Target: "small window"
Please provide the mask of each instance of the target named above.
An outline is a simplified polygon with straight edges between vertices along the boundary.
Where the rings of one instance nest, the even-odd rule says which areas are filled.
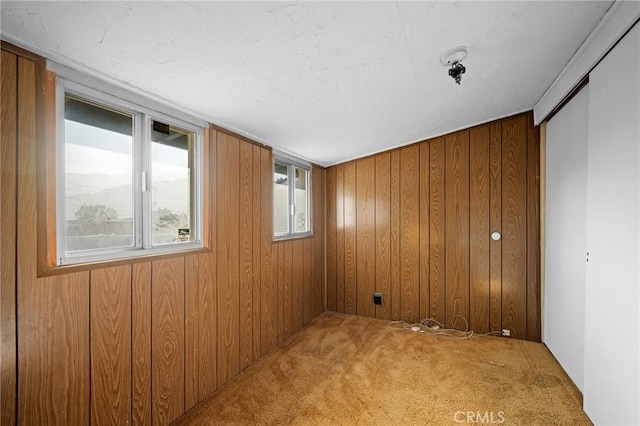
[[[274,237],[278,239],[311,235],[310,200],[310,176],[309,167],[277,157],[274,163],[274,189],[273,193],[274,201]]]
[[[57,206],[58,217],[57,240],[59,265],[104,260],[202,247],[201,149],[203,128],[147,111],[112,96],[60,79],[58,107]]]

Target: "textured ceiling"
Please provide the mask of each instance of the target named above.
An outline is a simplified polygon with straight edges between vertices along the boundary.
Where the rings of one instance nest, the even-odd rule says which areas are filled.
[[[196,2],[19,2],[1,1],[1,37],[70,67],[89,70],[142,90],[209,121],[318,164],[329,165],[420,140],[532,108],[613,2],[538,1],[530,2]],[[445,50],[460,45],[468,46],[467,71],[458,87],[438,60]]]

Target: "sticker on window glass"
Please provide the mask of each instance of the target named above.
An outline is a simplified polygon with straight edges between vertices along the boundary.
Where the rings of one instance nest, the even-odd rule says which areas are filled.
[[[178,231],[178,241],[183,242],[188,242],[189,240],[189,228],[179,228]]]

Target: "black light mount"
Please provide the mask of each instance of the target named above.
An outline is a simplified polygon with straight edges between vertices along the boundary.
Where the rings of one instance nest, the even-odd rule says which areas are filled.
[[[461,63],[467,56],[468,51],[466,46],[458,46],[447,51],[441,56],[440,61],[443,66],[450,67],[447,74],[455,80],[456,84],[460,85],[461,81],[461,74],[465,74],[466,68]]]
[[[461,79],[461,74],[465,73],[466,69],[460,62],[456,62],[451,65],[451,67],[448,71],[448,75],[454,79],[456,83],[456,84],[460,85]]]

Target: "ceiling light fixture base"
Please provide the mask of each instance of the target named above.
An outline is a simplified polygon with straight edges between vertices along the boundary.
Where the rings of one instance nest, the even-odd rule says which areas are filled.
[[[444,53],[442,55],[440,59],[441,65],[449,67],[454,64],[459,63],[467,57],[468,51],[467,46],[459,46],[448,50]]]

